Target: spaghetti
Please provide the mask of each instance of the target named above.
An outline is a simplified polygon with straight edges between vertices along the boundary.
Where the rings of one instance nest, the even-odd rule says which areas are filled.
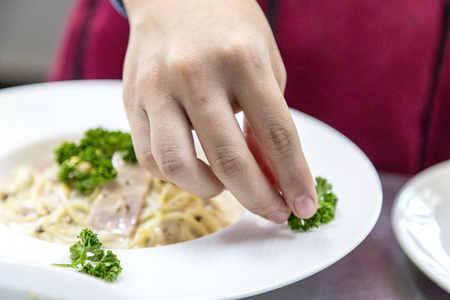
[[[193,196],[171,183],[163,181],[147,173],[138,165],[131,165],[122,161],[117,168],[118,172],[117,178],[102,188],[96,188],[87,196],[57,180],[58,167],[53,165],[41,170],[28,166],[21,166],[14,169],[0,186],[0,221],[15,230],[43,240],[66,244],[75,244],[77,234],[84,228],[89,228],[95,231],[103,245],[108,248],[138,248],[172,244],[187,241],[213,233],[227,226],[238,219],[242,214],[242,208],[233,197],[224,195],[209,199],[204,199]]]

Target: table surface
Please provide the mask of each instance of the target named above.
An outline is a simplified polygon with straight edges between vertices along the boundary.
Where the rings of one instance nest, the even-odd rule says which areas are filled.
[[[380,173],[383,190],[383,207],[378,221],[373,230],[361,244],[345,257],[333,265],[318,273],[298,282],[276,290],[252,297],[247,298],[247,300],[282,299],[421,299],[450,299],[450,295],[430,280],[408,259],[395,238],[391,224],[391,209],[395,198],[397,194],[410,177],[388,173]]]

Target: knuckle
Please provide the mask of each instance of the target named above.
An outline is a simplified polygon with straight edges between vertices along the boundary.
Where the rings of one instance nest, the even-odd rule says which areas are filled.
[[[246,40],[241,39],[234,41],[230,42],[223,50],[223,57],[233,65],[237,67],[242,68],[247,71],[258,71],[264,66],[265,62],[264,48],[260,44],[260,43],[251,38]]]
[[[135,82],[127,83],[129,87],[124,87],[124,91],[123,93],[124,97],[125,105],[133,106],[147,107],[150,101],[152,101],[155,99],[154,95],[168,94],[166,88],[167,82],[165,74],[163,74],[162,68],[155,64],[150,66],[146,69],[140,68],[137,74]],[[132,101],[127,100],[126,97],[131,95]]]
[[[256,214],[263,216],[265,215],[272,210],[274,206],[272,201],[265,199],[261,197],[247,203],[246,206],[247,209]]]
[[[161,66],[156,63],[154,64],[145,64],[145,67],[140,67],[136,75],[136,79],[135,79],[137,91],[146,91],[149,86],[156,86],[160,85],[163,81],[164,75]]]
[[[220,146],[215,149],[214,154],[215,159],[212,161],[211,166],[215,172],[224,176],[227,178],[239,177],[242,176],[243,172],[245,168],[245,161],[234,146]]]
[[[138,161],[144,168],[145,169],[151,172],[157,170],[158,168],[156,161],[152,153],[148,150],[144,150],[144,151],[140,153],[136,153]]]
[[[160,165],[162,173],[170,179],[175,180],[186,176],[189,169],[188,166],[188,159],[182,155],[178,151],[172,150],[168,150],[170,151],[165,151],[162,155]]]
[[[290,130],[287,127],[280,124],[272,125],[267,127],[266,131],[265,144],[268,149],[284,154],[292,149],[294,145],[294,137]]]
[[[224,47],[223,52],[224,57],[229,59],[232,61],[236,61],[242,59],[246,54],[248,50],[249,52],[249,46],[244,42],[239,41],[235,41],[228,44],[228,45]]]
[[[187,100],[194,105],[194,106],[199,108],[200,109],[196,112],[200,115],[206,115],[210,111],[207,109],[212,107],[210,106],[214,103],[211,98],[201,93],[196,93],[195,91],[191,91],[191,95],[195,95]]]
[[[182,78],[189,79],[198,74],[199,70],[200,63],[193,55],[183,54],[174,54],[169,57],[167,63],[169,70],[182,77]]]

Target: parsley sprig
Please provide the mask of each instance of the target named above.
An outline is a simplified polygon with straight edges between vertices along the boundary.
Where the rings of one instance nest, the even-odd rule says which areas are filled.
[[[116,151],[120,151],[124,160],[133,163],[137,162],[130,134],[119,131],[109,131],[102,128],[97,128],[86,131],[84,136],[78,144],[71,142],[63,142],[59,147],[54,150],[56,156],[56,160],[60,166],[58,176],[59,180],[69,185],[74,187],[84,194],[89,194],[93,189],[102,185],[112,180],[117,176],[117,172],[113,166],[111,160],[113,155]]]
[[[71,264],[52,264],[61,267],[70,267],[75,269],[80,272],[88,274],[105,280],[111,282],[117,279],[122,270],[120,263],[115,254],[109,250],[105,252],[102,248],[102,245],[95,234],[89,229],[83,229],[78,237],[80,240],[70,247],[70,258],[72,262]]]
[[[332,191],[332,185],[325,179],[321,177],[316,177],[316,186],[315,186],[318,199],[318,209],[315,215],[308,219],[303,219],[299,218],[292,213],[291,214],[288,220],[289,227],[293,230],[300,230],[306,231],[310,229],[319,227],[319,225],[328,223],[335,219],[335,213],[338,200],[336,196]]]

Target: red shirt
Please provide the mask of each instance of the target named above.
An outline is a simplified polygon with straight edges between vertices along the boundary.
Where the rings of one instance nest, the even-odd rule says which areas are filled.
[[[417,0],[403,1],[381,0],[346,0],[336,1],[314,0],[277,0],[274,28],[276,39],[287,70],[288,78],[285,96],[289,106],[320,119],[340,131],[356,143],[368,156],[378,169],[412,174],[436,163],[450,158],[450,46],[445,43],[447,39],[445,18],[450,14],[450,5],[443,0]],[[50,80],[121,78],[129,30],[127,20],[117,13],[107,0],[80,0],[75,5],[65,30],[58,54],[50,74]],[[260,0],[261,7],[267,12],[269,0]]]

